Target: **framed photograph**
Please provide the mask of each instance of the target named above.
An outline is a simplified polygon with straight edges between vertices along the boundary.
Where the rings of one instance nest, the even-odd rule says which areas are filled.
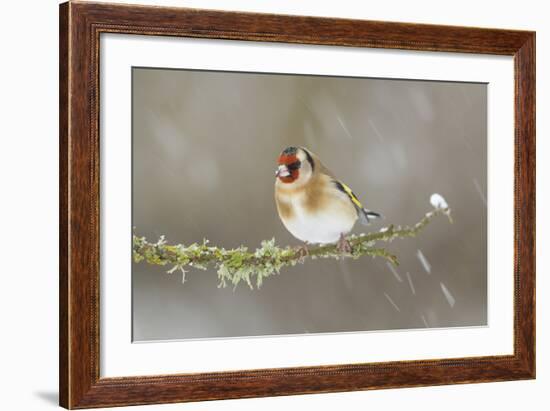
[[[69,409],[528,379],[535,378],[535,32],[215,11],[177,8],[70,2],[60,5],[60,405]]]

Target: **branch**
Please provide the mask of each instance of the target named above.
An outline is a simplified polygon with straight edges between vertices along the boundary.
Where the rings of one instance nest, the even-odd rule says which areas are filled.
[[[309,248],[307,255],[301,250],[290,246],[282,247],[277,246],[274,239],[262,241],[261,247],[252,252],[245,246],[227,250],[223,248],[208,246],[208,240],[204,240],[201,244],[196,243],[186,246],[181,244],[168,245],[163,235],[156,243],[149,243],[145,237],[133,236],[133,258],[136,263],[144,261],[150,264],[164,266],[169,265],[173,266],[167,273],[172,273],[179,269],[182,273],[182,282],[185,282],[186,267],[192,267],[203,270],[212,265],[216,268],[219,280],[219,287],[226,287],[229,283],[235,287],[244,280],[251,289],[255,288],[252,280],[259,289],[265,278],[275,274],[279,274],[281,269],[286,266],[292,267],[299,263],[304,263],[307,259],[328,258],[340,259],[346,257],[357,259],[362,256],[382,257],[394,264],[398,265],[397,257],[383,248],[375,247],[376,243],[381,241],[390,242],[397,238],[415,237],[435,216],[446,215],[452,224],[450,209],[442,197],[434,194],[431,199],[434,209],[426,214],[419,222],[412,226],[398,227],[391,225],[376,232],[347,236],[350,246],[350,253],[343,253],[336,244],[327,244]]]

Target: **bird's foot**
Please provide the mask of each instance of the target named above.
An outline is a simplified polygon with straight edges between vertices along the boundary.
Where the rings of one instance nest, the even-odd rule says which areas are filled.
[[[306,259],[305,258],[309,256],[309,250],[308,245],[307,243],[303,243],[305,244],[296,247],[296,251],[298,252],[300,262],[302,262]]]
[[[343,233],[340,236],[339,241],[338,239],[337,247],[341,254],[351,254],[352,252],[352,248],[351,244],[345,237]]]

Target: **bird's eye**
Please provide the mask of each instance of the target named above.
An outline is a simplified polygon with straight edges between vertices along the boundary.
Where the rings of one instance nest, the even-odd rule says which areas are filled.
[[[287,167],[290,171],[299,169],[301,167],[301,163],[300,161],[296,161],[292,163],[287,165]]]

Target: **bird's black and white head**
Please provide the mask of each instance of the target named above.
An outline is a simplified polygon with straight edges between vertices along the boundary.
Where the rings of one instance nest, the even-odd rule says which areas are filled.
[[[302,147],[297,147],[291,146],[284,149],[278,157],[278,167],[276,171],[276,177],[281,183],[286,184],[300,185],[306,183],[312,176],[315,169],[315,161],[311,153],[306,149]]]

